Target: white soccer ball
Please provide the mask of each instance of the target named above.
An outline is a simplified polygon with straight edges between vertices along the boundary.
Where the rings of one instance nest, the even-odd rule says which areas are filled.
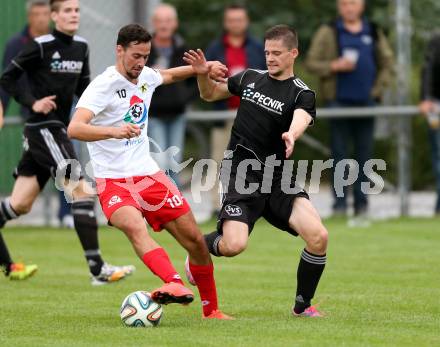
[[[162,306],[151,299],[150,293],[143,291],[137,291],[128,295],[124,300],[121,306],[120,313],[121,320],[126,326],[135,327],[153,327],[159,325],[163,312]]]

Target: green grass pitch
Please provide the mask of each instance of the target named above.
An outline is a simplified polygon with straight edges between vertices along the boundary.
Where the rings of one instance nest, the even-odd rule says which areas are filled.
[[[227,313],[236,316],[236,321],[202,321],[199,298],[188,307],[173,305],[165,307],[163,319],[159,328],[127,328],[122,326],[119,317],[119,305],[128,293],[138,290],[150,290],[160,285],[160,281],[147,270],[136,257],[125,237],[115,229],[103,228],[100,234],[102,251],[106,260],[115,264],[135,264],[138,270],[132,277],[120,283],[99,287],[91,287],[79,242],[74,231],[36,228],[6,228],[4,235],[16,260],[22,259],[38,263],[39,271],[35,277],[23,282],[12,282],[0,276],[0,346],[223,346],[440,346],[440,219],[401,219],[377,223],[366,229],[349,229],[343,220],[329,220],[325,222],[330,232],[328,263],[314,301],[327,316],[321,319],[293,318],[289,313],[296,286],[296,269],[303,242],[271,227],[264,220],[258,223],[252,235],[248,249],[243,254],[231,259],[215,258],[216,276],[221,307]],[[168,234],[164,232],[153,236],[168,250],[175,265],[182,275],[185,253]],[[212,231],[214,223],[202,225],[203,232]]]

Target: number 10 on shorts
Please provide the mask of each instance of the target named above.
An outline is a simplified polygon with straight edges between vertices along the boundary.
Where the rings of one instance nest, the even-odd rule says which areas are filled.
[[[182,198],[177,195],[172,196],[172,197],[167,199],[167,203],[173,208],[179,207],[179,206],[183,205],[183,201]]]

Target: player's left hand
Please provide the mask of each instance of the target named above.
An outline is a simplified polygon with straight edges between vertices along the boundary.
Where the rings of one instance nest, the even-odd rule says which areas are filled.
[[[295,143],[295,139],[292,133],[288,132],[286,132],[282,134],[282,140],[284,140],[286,148],[286,152],[285,150],[286,155],[286,159],[287,159],[292,155],[294,148]]]
[[[209,77],[214,80],[218,82],[222,82],[224,83],[228,82],[226,77],[228,72],[228,68],[225,65],[218,61],[209,61],[208,64],[210,69],[209,72]]]
[[[184,59],[184,61],[192,66],[196,74],[208,74],[210,70],[210,69],[203,52],[201,49],[197,49],[197,51],[192,50],[188,50],[190,51],[184,53],[183,61]]]

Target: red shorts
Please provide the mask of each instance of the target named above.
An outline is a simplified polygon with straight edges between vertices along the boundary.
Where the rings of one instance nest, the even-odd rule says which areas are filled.
[[[106,178],[96,178],[98,195],[103,212],[109,221],[113,213],[120,208],[124,206],[132,206],[141,211],[143,215],[154,231],[160,231],[166,223],[176,219],[190,211],[190,207],[178,189],[170,180],[162,170],[153,175],[114,179]]]

